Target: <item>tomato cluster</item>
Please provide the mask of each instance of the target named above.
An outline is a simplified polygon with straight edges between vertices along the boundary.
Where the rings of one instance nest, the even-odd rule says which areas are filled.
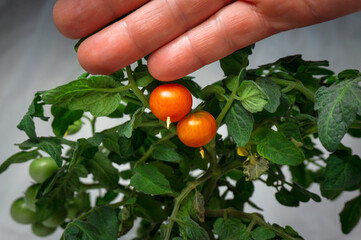
[[[36,198],[41,184],[47,180],[52,175],[59,170],[59,168],[53,159],[46,157],[41,157],[33,160],[29,167],[29,173],[31,177],[36,183],[27,188],[25,192],[24,196],[17,199],[13,202],[10,208],[10,214],[14,221],[21,224],[31,224],[31,228],[33,233],[38,236],[44,237],[49,235],[53,233],[59,225],[63,224],[67,216],[69,211],[64,210],[56,212],[47,219],[43,221],[39,222],[37,218],[36,207]]]
[[[217,129],[216,121],[210,113],[202,111],[190,113],[192,106],[192,96],[187,88],[179,84],[170,83],[172,84],[165,84],[158,87],[151,93],[149,102],[152,113],[159,119],[167,122],[167,127],[172,122],[178,122],[177,129],[177,134],[180,140],[186,145],[192,147],[201,147],[207,144],[215,137]]]

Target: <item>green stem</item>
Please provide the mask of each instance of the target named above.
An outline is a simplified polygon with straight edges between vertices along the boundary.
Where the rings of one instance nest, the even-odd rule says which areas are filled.
[[[300,238],[296,238],[292,236],[280,229],[271,225],[264,221],[261,217],[254,213],[250,214],[251,213],[246,213],[241,211],[230,208],[226,208],[228,209],[217,209],[219,210],[207,209],[206,212],[206,216],[211,217],[222,217],[225,215],[227,215],[239,218],[245,218],[251,220],[251,224],[253,222],[259,225],[269,229],[274,232],[280,237],[286,240],[300,240]]]
[[[126,69],[129,81],[129,85],[131,89],[132,89],[134,93],[142,103],[144,107],[150,108],[149,107],[148,99],[145,96],[140,90],[136,84],[132,71],[129,65],[128,67],[127,65]]]
[[[166,226],[165,235],[165,240],[169,240],[173,226],[181,204],[191,191],[211,177],[213,176],[210,172],[206,172],[203,176],[193,182],[189,182],[179,195],[175,198],[175,202],[174,206],[169,222]]]
[[[303,83],[299,81],[295,82],[279,78],[275,77],[268,77],[278,84],[282,86],[284,86],[288,87],[291,83],[295,83],[295,87],[293,88],[301,92],[305,97],[313,102],[315,102],[315,97],[313,92],[303,85]]]
[[[141,158],[135,163],[134,167],[136,167],[144,163],[151,155],[154,149],[154,145],[156,145],[168,140],[175,136],[176,135],[172,132],[169,132],[168,134],[158,140],[149,147],[149,148]]]
[[[142,122],[137,126],[139,127],[161,127],[164,125],[160,122],[158,121],[160,120],[151,120],[153,121],[148,121]]]
[[[290,84],[281,90],[282,93],[286,93],[294,89],[296,85],[296,82],[290,82]]]
[[[219,115],[218,116],[216,120],[217,126],[217,127],[221,127],[220,126],[225,116],[229,110],[232,105],[233,101],[235,100],[236,94],[236,90],[232,92],[226,103],[226,104]]]
[[[187,184],[186,188],[184,188],[180,194],[175,198],[175,202],[174,206],[169,222],[166,226],[166,229],[165,240],[169,240],[173,226],[181,204],[188,194],[199,185],[203,183],[213,176],[214,176],[214,172],[208,171],[206,173],[196,180]],[[221,175],[220,173],[219,177],[225,174],[229,171],[235,168],[242,166],[241,162],[240,161],[236,160],[227,164],[220,168]]]

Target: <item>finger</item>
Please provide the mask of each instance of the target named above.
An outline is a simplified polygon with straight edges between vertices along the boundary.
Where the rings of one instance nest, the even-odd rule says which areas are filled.
[[[73,39],[82,38],[100,29],[114,20],[146,3],[148,0],[72,0],[58,0],[54,6],[53,11],[53,16],[54,22],[58,30],[65,36]]]
[[[85,40],[80,46],[78,50],[78,59],[83,68],[93,74],[109,74],[134,62],[179,36],[190,28],[200,23],[216,12],[232,0],[154,0],[141,7],[131,14],[123,19],[111,25]]]
[[[208,20],[191,30],[154,52],[148,60],[148,67],[151,74],[157,79],[167,81],[180,78],[208,64],[224,57],[235,51],[264,38],[276,33],[276,32],[255,9],[254,5],[241,1],[237,1],[223,8]]]

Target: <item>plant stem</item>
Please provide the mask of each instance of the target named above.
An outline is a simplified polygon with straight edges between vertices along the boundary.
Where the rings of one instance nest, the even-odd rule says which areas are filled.
[[[175,222],[178,211],[182,202],[187,196],[191,191],[211,177],[213,176],[210,172],[206,172],[203,176],[196,180],[192,182],[189,182],[179,195],[175,198],[175,202],[174,206],[169,222],[166,226],[165,240],[169,240],[174,223]]]
[[[141,158],[135,163],[134,168],[144,163],[151,155],[154,149],[154,145],[156,145],[168,140],[175,136],[176,135],[172,132],[170,132],[163,137],[159,139],[150,146],[149,148]]]
[[[305,97],[313,102],[315,102],[315,97],[313,92],[303,85],[304,84],[300,81],[295,82],[279,78],[275,77],[268,77],[278,84],[282,86],[286,86],[287,87],[291,84],[295,84],[294,90],[295,89],[301,92]]]
[[[186,188],[184,188],[180,194],[175,198],[175,202],[174,206],[169,222],[166,226],[165,240],[169,240],[174,223],[175,220],[178,213],[179,208],[182,202],[191,191],[199,185],[203,183],[213,176],[214,176],[214,172],[208,171],[206,173],[196,180],[187,184]],[[235,168],[242,166],[242,163],[237,160],[236,160],[227,164],[222,167],[220,167],[220,172],[219,177],[225,174],[232,169]]]
[[[217,209],[219,210],[207,209],[206,212],[206,216],[211,217],[222,217],[225,215],[233,216],[233,217],[250,219],[252,224],[252,222],[269,229],[274,232],[280,237],[286,240],[300,240],[300,238],[296,238],[288,234],[280,229],[273,226],[264,221],[261,217],[254,213],[250,214],[251,213],[246,213],[241,211],[230,208],[226,208],[228,209]]]
[[[226,103],[226,104],[219,115],[218,116],[216,120],[217,126],[219,128],[225,116],[229,110],[232,105],[233,101],[235,100],[236,94],[236,90],[234,90],[231,94]]]
[[[144,107],[150,108],[149,107],[149,105],[148,100],[142,92],[137,86],[131,69],[130,66],[127,66],[126,69],[129,81],[129,85],[131,89],[132,89],[134,93],[142,103]]]
[[[143,106],[142,102],[141,102],[137,99],[126,96],[123,96],[121,99],[127,102],[133,103],[140,106]]]

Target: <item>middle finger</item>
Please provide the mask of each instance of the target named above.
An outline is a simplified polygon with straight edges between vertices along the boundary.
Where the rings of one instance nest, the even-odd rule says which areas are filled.
[[[233,0],[155,0],[148,3],[125,18],[109,26],[85,40],[80,46],[78,52],[78,59],[83,68],[89,72],[95,74],[109,74],[118,70],[132,63],[141,58],[172,40],[186,31],[200,23]]]

